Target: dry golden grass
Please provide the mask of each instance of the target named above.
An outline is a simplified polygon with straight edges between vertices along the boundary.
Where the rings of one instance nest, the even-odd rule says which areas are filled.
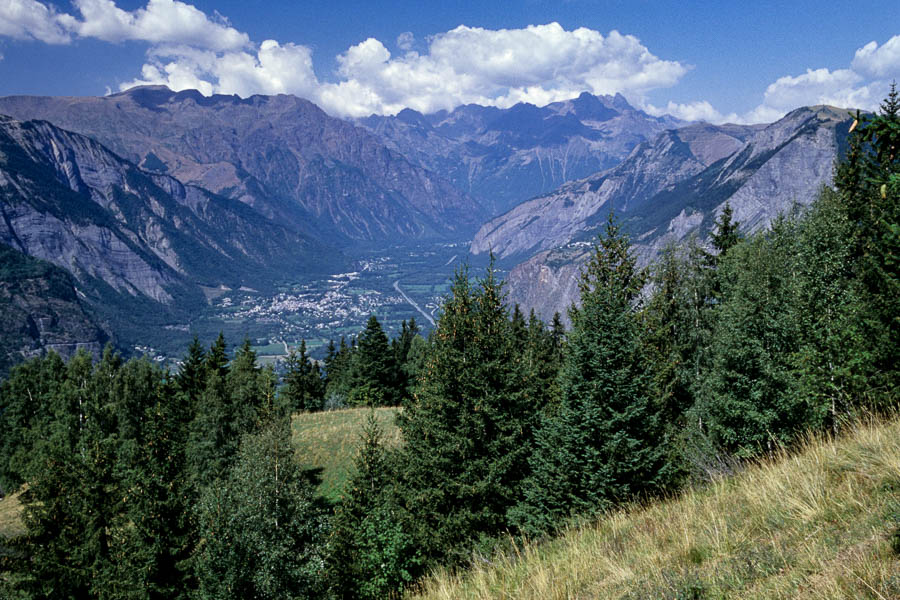
[[[900,419],[886,423],[859,425],[837,440],[809,439],[799,452],[751,466],[734,478],[724,479],[669,500],[610,514],[599,522],[568,530],[563,536],[543,543],[526,544],[515,552],[494,559],[493,565],[479,564],[460,574],[436,573],[419,590],[422,597],[434,599],[476,599],[669,598],[674,599],[737,598],[832,599],[843,598],[900,599],[900,558],[891,549],[888,537],[900,524]]]
[[[292,420],[293,439],[303,465],[322,470],[322,481],[318,491],[328,499],[337,500],[353,469],[353,463],[366,421],[372,409],[368,408],[357,408],[345,410],[294,414]],[[374,411],[382,429],[385,442],[389,445],[397,445],[400,440],[400,432],[395,423],[396,408],[378,408]]]
[[[22,506],[19,499],[24,489],[3,498],[0,502],[0,537],[13,538],[26,532],[21,520]]]

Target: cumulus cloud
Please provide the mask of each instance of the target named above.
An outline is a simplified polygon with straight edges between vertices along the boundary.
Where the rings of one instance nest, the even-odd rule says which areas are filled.
[[[833,71],[825,68],[808,69],[806,73],[796,76],[785,76],[778,79],[766,88],[763,102],[744,117],[746,122],[770,122],[780,118],[790,111],[801,106],[823,104],[841,107],[874,110],[887,92],[888,84],[885,80],[869,80],[854,69],[838,69]]]
[[[657,107],[651,104],[645,104],[641,107],[649,114],[655,116],[670,115],[688,121],[703,121],[718,124],[729,122],[733,123],[742,122],[744,119],[735,113],[724,114],[716,109],[707,101],[697,101],[686,103],[676,103],[669,101],[665,107]]]
[[[34,0],[0,0],[0,36],[6,36],[22,40],[35,40],[50,44],[64,44],[71,42],[72,36],[66,25],[68,15],[60,14],[51,6],[47,6]]]
[[[288,43],[283,45],[273,40],[266,40],[255,50],[226,52],[220,53],[183,46],[165,46],[154,49],[150,54],[150,61],[143,66],[140,78],[121,84],[119,89],[126,89],[136,85],[163,84],[174,90],[195,89],[206,95],[214,93],[236,94],[245,97],[258,93],[265,94],[291,93],[307,97],[315,97],[318,92],[318,83],[313,70],[311,52],[307,47]]]
[[[408,31],[402,33],[397,37],[396,42],[397,47],[405,51],[409,51],[412,49],[415,39],[413,33]]]
[[[880,46],[874,40],[856,51],[852,64],[854,70],[873,77],[883,78],[900,76],[900,35],[896,35]]]
[[[353,46],[337,57],[336,81],[320,82],[314,71],[309,47],[266,40],[257,48],[217,52],[207,49],[200,53],[186,45],[172,45],[153,51],[139,78],[123,84],[122,88],[144,83],[164,84],[174,88],[194,87],[205,93],[292,93],[309,98],[333,114],[344,116],[363,116],[374,113],[391,115],[407,107],[426,113],[470,103],[507,107],[519,102],[542,104],[573,97],[586,90],[596,94],[619,92],[637,98],[652,89],[674,85],[689,70],[687,66],[655,57],[637,38],[614,31],[606,35],[583,27],[569,32],[556,23],[516,29],[492,30],[462,26],[429,38],[426,52],[412,51],[415,40],[410,32],[399,35],[396,46],[405,52],[395,57],[380,40],[370,38]],[[95,2],[110,2],[106,0],[81,0]]]
[[[696,118],[716,123],[727,121],[750,123],[767,123],[777,120],[798,107],[823,104],[846,108],[857,108],[865,110],[877,110],[882,99],[886,96],[892,79],[900,76],[900,34],[881,45],[873,41],[856,50],[849,67],[831,70],[826,68],[808,69],[805,73],[781,77],[766,87],[761,104],[743,115],[722,115],[705,101],[683,104],[670,103],[664,109],[648,105],[644,109],[655,115],[666,113],[686,119]]]
[[[52,6],[33,0],[0,0],[0,34],[18,39],[31,39],[53,44],[69,43],[74,37],[91,38],[112,42],[132,40],[156,44],[165,43],[190,45],[220,51],[242,48],[250,43],[249,37],[233,28],[223,19],[214,20],[193,6],[177,0],[149,0],[146,7],[130,11],[121,10],[112,0],[73,0],[79,16],[59,12]]]
[[[585,28],[568,31],[555,22],[518,29],[492,30],[462,26],[430,38],[427,53],[410,52],[396,57],[378,40],[371,38],[352,47],[338,57],[340,82],[323,86],[322,99],[333,111],[356,115],[373,113],[392,114],[407,106],[423,112],[447,109],[469,102],[504,107],[523,101],[540,104],[573,97],[584,91],[600,94],[617,93],[639,96],[653,89],[675,85],[689,68],[676,61],[667,61],[654,56],[636,37],[613,31],[607,35]]]
[[[403,32],[395,41],[401,54],[394,57],[381,41],[371,38],[353,46],[337,57],[338,68],[332,81],[320,82],[313,69],[310,49],[304,45],[267,40],[257,45],[216,12],[211,16],[180,0],[149,0],[145,6],[131,11],[123,10],[112,0],[73,0],[75,14],[64,14],[37,0],[0,0],[0,35],[62,44],[76,38],[93,38],[111,42],[142,41],[152,45],[139,76],[120,87],[150,83],[167,85],[175,89],[195,88],[204,93],[292,93],[310,98],[335,115],[393,114],[407,107],[429,112],[471,102],[504,107],[523,101],[539,104],[570,98],[586,90],[595,94],[622,93],[631,98],[640,98],[648,91],[676,84],[690,67],[654,56],[636,37],[613,31],[606,35],[584,27],[568,31],[557,23],[499,30],[463,26],[428,37],[426,44],[418,43],[411,32]]]
[[[81,37],[90,37],[112,42],[135,40],[157,43],[185,44],[220,51],[240,48],[249,44],[249,37],[223,22],[215,22],[194,6],[175,0],[150,0],[146,6],[130,12],[118,8],[113,0],[75,0],[74,4],[81,14],[82,20],[73,19],[69,26]]]

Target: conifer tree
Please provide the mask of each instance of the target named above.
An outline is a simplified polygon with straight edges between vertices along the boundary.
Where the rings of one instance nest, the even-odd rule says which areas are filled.
[[[383,434],[373,410],[368,417],[354,464],[355,470],[335,511],[329,546],[329,571],[332,588],[339,598],[378,599],[401,593],[404,587],[413,581],[413,573],[420,568],[421,560],[411,536],[404,531],[394,482],[396,478],[394,457],[384,445]]]
[[[284,378],[285,384],[283,392],[289,405],[292,410],[315,411],[323,409],[325,392],[318,365],[312,361],[307,353],[305,340],[301,340],[300,350],[298,354],[293,348],[289,351],[286,363],[287,371]]]
[[[374,313],[369,319],[365,330],[359,338],[351,370],[349,404],[378,406],[385,405],[396,405],[399,401],[396,385],[396,370],[393,356],[386,335]]]
[[[710,368],[704,382],[696,419],[703,422],[704,430],[720,448],[746,457],[790,441],[802,428],[811,424],[808,401],[796,393],[797,380],[793,372],[792,356],[799,350],[799,317],[797,313],[797,242],[799,238],[795,219],[782,219],[774,223],[772,233],[757,236],[731,250],[723,265],[723,301],[716,311],[716,320],[712,338]]]
[[[581,307],[570,309],[572,328],[567,337],[566,355],[561,374],[561,404],[555,414],[545,420],[537,433],[535,451],[530,463],[534,473],[525,486],[525,499],[515,510],[516,518],[526,533],[539,534],[561,524],[565,518],[579,514],[590,514],[645,493],[657,491],[667,484],[666,447],[659,417],[651,398],[651,380],[647,362],[644,356],[634,304],[643,285],[644,277],[636,268],[627,238],[611,213],[606,228],[580,280]]]
[[[511,526],[506,514],[516,501],[522,479],[527,473],[527,459],[538,408],[529,402],[516,375],[516,349],[511,342],[510,321],[492,264],[475,288],[469,280],[465,267],[457,271],[429,345],[429,353],[413,399],[398,419],[404,438],[401,468],[403,506],[412,519],[406,524],[427,561],[444,560],[458,564],[479,542],[489,546],[491,538]]]

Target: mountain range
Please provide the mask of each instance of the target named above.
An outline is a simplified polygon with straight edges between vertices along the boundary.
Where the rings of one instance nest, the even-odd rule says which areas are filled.
[[[695,235],[704,239],[727,202],[744,232],[759,230],[795,205],[808,205],[831,179],[835,162],[843,150],[852,120],[849,111],[826,106],[799,108],[773,124],[753,126],[696,124],[662,133],[652,141],[642,143],[618,166],[565,185],[550,194],[521,203],[517,207],[483,225],[472,242],[471,253],[478,254],[492,251],[499,257],[519,261],[508,276],[510,299],[548,318],[556,312],[563,314],[577,297],[577,275],[600,228],[611,209],[621,218],[632,239],[640,264],[647,265],[665,245]]]
[[[509,278],[510,299],[549,317],[575,300],[577,275],[601,223],[612,207],[623,219],[644,265],[666,244],[693,235],[704,236],[727,201],[746,230],[758,229],[794,203],[807,204],[828,180],[849,128],[849,113],[828,107],[804,107],[769,125],[713,125],[653,117],[630,106],[622,96],[582,96],[542,107],[522,103],[507,109],[469,105],[427,116],[407,109],[392,117],[375,116],[350,122],[332,118],[310,102],[291,96],[210,96],[149,85],[101,98],[15,96],[1,99],[0,136],[0,243],[24,257],[49,261],[67,272],[76,303],[88,320],[74,328],[87,345],[109,338],[138,339],[144,330],[188,322],[212,287],[269,289],[276,279],[291,276],[315,277],[349,267],[359,252],[389,244],[470,240],[473,256],[492,251],[512,268]],[[25,308],[38,292],[17,284],[4,292]],[[21,351],[34,352],[40,341]],[[146,316],[138,326],[132,315]]]
[[[465,236],[476,230],[483,216],[480,206],[441,177],[407,161],[404,156],[386,147],[376,136],[348,122],[330,117],[310,101],[292,96],[204,96],[193,90],[174,92],[165,87],[147,86],[104,97],[0,97],[0,112],[20,120],[42,119],[99,141],[121,157],[149,171],[168,174],[179,181],[245,203],[264,215],[303,233],[347,244],[408,238]]]
[[[686,124],[672,117],[654,117],[631,106],[622,95],[599,96],[583,93],[577,98],[540,107],[526,103],[517,104],[507,109],[470,105],[426,115],[406,108],[395,116],[372,116],[357,121],[384,140],[386,144],[419,165],[448,179],[461,191],[474,197],[489,215],[502,214],[523,200],[552,191],[566,182],[584,177],[619,163],[640,143],[653,138],[661,131]]]
[[[266,286],[283,271],[321,273],[346,265],[346,260],[336,249],[269,219],[239,201],[216,195],[196,186],[186,185],[167,175],[145,171],[90,138],[58,128],[47,121],[20,121],[0,116],[0,242],[22,254],[52,262],[72,274],[81,294],[115,330],[141,326],[132,318],[136,311],[143,315],[143,323],[152,322],[155,314],[165,321],[206,304],[201,286]]]

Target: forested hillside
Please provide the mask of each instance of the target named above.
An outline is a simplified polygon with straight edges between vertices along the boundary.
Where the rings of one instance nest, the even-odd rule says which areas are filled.
[[[221,335],[208,349],[195,340],[176,374],[142,360],[124,362],[109,350],[96,365],[83,353],[66,363],[53,353],[18,366],[0,386],[0,485],[5,495],[22,489],[25,534],[2,541],[2,591],[9,597],[383,598],[406,593],[435,568],[465,569],[524,539],[550,539],[573,522],[598,518],[628,503],[654,501],[741,469],[748,460],[794,450],[806,432],[835,435],[864,414],[890,414],[898,408],[900,328],[900,96],[893,91],[875,116],[856,115],[846,157],[836,170],[833,189],[825,189],[810,207],[780,216],[769,229],[744,236],[728,205],[715,223],[709,248],[697,241],[670,247],[650,269],[640,269],[616,214],[610,212],[579,280],[580,306],[569,309],[570,330],[509,307],[493,264],[473,280],[466,266],[458,268],[435,328],[426,340],[408,323],[392,342],[373,315],[362,335],[329,348],[324,372],[301,351],[291,356],[281,382],[271,368],[259,368],[248,341],[230,358]],[[375,417],[368,423],[342,496],[332,504],[317,495],[315,475],[303,469],[290,440],[290,412],[350,406],[399,405],[400,440],[387,443]],[[887,537],[900,528],[896,514],[884,511],[876,524]],[[896,496],[897,480],[887,478],[880,489]]]

